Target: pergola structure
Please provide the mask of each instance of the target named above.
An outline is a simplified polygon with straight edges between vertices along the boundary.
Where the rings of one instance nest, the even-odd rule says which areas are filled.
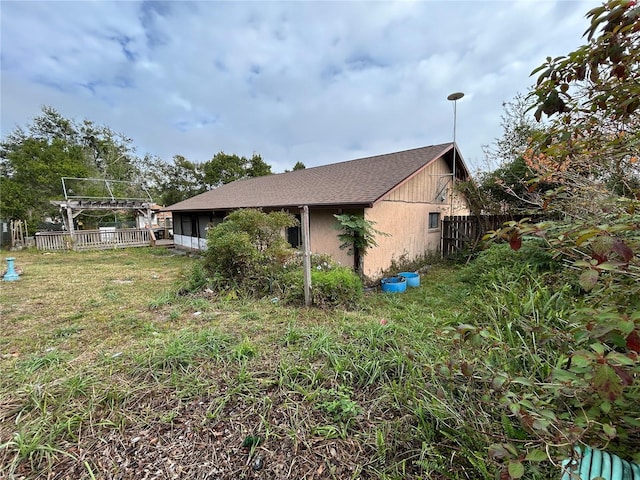
[[[148,219],[149,228],[151,228],[153,202],[147,190],[138,184],[132,182],[104,179],[65,177],[61,177],[65,200],[61,201],[51,201],[52,204],[59,207],[68,233],[73,239],[74,233],[74,221],[84,210],[93,210],[114,211],[123,210],[134,211]],[[70,185],[75,185],[77,190],[72,189]]]

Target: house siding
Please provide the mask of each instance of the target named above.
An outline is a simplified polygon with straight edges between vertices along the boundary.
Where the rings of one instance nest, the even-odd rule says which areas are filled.
[[[390,267],[393,260],[398,260],[405,255],[408,260],[414,259],[429,251],[434,252],[440,251],[441,229],[428,229],[429,213],[439,212],[442,218],[449,206],[423,203],[405,203],[384,201],[365,211],[366,219],[375,223],[375,229],[385,233],[394,232],[388,236],[377,235],[376,240],[377,246],[369,250],[364,260],[364,274],[370,278],[378,278]]]
[[[428,252],[436,252],[441,250],[441,227],[429,229],[429,213],[439,213],[441,219],[451,213],[451,174],[444,160],[439,159],[395,189],[372,207],[365,210],[365,218],[375,223],[375,228],[380,231],[394,234],[387,236],[380,235],[375,238],[378,246],[371,249],[364,258],[364,274],[370,278],[377,278],[390,268],[392,261],[405,256],[408,260],[412,260]],[[453,195],[453,215],[464,215],[469,214],[468,204],[461,196]],[[442,192],[446,193],[442,199]]]
[[[443,191],[448,192],[451,181],[451,172],[444,160],[440,158],[405,182],[388,194],[384,199],[388,201],[395,201],[425,203],[436,203],[436,195]]]
[[[438,205],[445,205],[450,209],[451,203],[451,172],[447,164],[444,159],[440,158],[389,193],[383,200],[392,202],[423,203]],[[454,194],[453,203],[454,210],[452,215],[464,215],[469,212],[468,205],[462,196]]]
[[[336,208],[311,208],[309,213],[310,229],[310,249],[312,253],[328,254],[341,264],[349,267],[353,266],[354,257],[348,254],[348,250],[340,249],[338,222],[334,216],[338,213],[364,214],[366,219],[375,222],[375,229],[392,235],[376,237],[378,246],[369,250],[363,260],[364,275],[372,280],[378,278],[390,268],[392,261],[405,256],[410,261],[429,252],[440,251],[441,233],[440,225],[436,228],[429,229],[429,213],[438,213],[441,221],[447,215],[469,215],[469,209],[464,197],[455,195],[452,203],[451,172],[445,160],[438,158],[393,189],[371,207],[363,210],[344,210]],[[206,250],[206,227],[212,223],[216,224],[222,220],[222,212],[184,212],[173,212],[174,240],[177,247]],[[290,214],[300,214],[299,209],[289,209]]]
[[[310,219],[310,249],[312,253],[320,253],[329,255],[336,261],[345,266],[353,267],[354,262],[354,257],[348,254],[348,250],[344,249],[340,249],[341,242],[338,237],[339,231],[339,224],[334,215],[339,213],[338,209],[330,210],[311,210],[309,215]],[[346,211],[341,213],[357,213],[361,214],[364,212],[360,211]]]

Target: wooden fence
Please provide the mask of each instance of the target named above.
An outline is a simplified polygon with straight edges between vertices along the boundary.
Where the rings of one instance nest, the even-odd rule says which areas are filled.
[[[79,251],[151,246],[151,237],[148,229],[115,229],[113,230],[87,230],[75,231],[73,237],[67,232],[37,232],[35,236],[36,248],[40,250],[75,250]]]
[[[480,243],[481,239],[488,231],[495,230],[503,226],[505,222],[525,218],[525,216],[493,215],[486,215],[481,217],[473,216],[445,216],[442,222],[442,252],[444,257],[446,257],[474,249]],[[527,216],[535,222],[541,220],[541,217],[537,217]]]

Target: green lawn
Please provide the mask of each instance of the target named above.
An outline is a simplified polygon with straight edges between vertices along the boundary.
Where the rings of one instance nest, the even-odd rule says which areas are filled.
[[[332,311],[283,307],[269,300],[251,301],[233,297],[216,297],[210,292],[180,296],[176,293],[195,259],[161,250],[131,249],[84,253],[11,252],[24,272],[19,282],[1,282],[2,332],[0,339],[0,478],[153,478],[272,479],[281,478],[390,479],[489,478],[492,467],[486,457],[486,444],[475,440],[475,430],[484,428],[481,419],[462,433],[463,411],[446,399],[456,395],[459,406],[475,400],[465,394],[464,382],[472,380],[453,370],[456,359],[453,349],[456,326],[469,320],[475,309],[467,285],[459,280],[456,267],[434,267],[422,276],[422,285],[403,294],[369,293],[358,311]],[[451,368],[450,383],[445,386],[433,372]]]

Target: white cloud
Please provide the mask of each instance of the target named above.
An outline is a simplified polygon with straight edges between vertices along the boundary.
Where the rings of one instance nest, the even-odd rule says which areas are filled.
[[[256,151],[279,172],[301,160],[308,166],[448,141],[452,139],[452,107],[445,97],[454,90],[467,93],[458,104],[458,142],[468,163],[481,164],[481,146],[501,136],[500,119],[502,103],[525,91],[534,82],[528,74],[547,57],[567,53],[582,43],[581,34],[586,28],[585,13],[599,1],[542,1],[356,2],[87,2],[3,1],[2,30],[2,136],[37,115],[42,104],[51,105],[68,117],[93,119],[133,138],[141,154],[148,152],[169,160],[176,153],[201,162],[221,150],[248,156]]]

